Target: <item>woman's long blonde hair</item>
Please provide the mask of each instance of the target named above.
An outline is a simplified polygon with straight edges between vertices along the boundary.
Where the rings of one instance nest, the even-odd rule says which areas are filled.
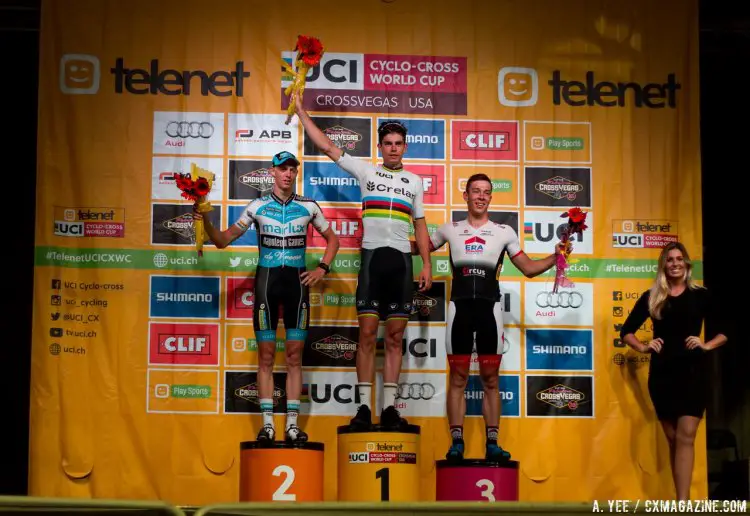
[[[658,260],[657,276],[650,290],[649,303],[649,311],[652,318],[657,319],[661,319],[661,312],[665,304],[670,293],[670,286],[666,276],[667,258],[670,251],[676,249],[681,252],[684,260],[685,268],[684,279],[687,288],[692,289],[702,288],[693,282],[692,275],[692,262],[686,249],[682,243],[678,242],[671,242],[665,246],[662,250]]]

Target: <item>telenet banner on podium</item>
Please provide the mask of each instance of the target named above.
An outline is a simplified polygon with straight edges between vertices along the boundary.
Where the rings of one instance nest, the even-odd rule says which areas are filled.
[[[698,115],[697,2],[558,3],[506,0],[502,2],[419,0],[332,5],[321,1],[285,4],[224,0],[218,2],[81,0],[73,10],[65,1],[42,2],[35,292],[31,401],[30,493],[37,496],[166,499],[189,505],[238,500],[239,443],[254,439],[260,422],[257,388],[257,343],[252,327],[253,286],[258,237],[250,230],[224,251],[206,243],[202,259],[195,253],[190,202],[180,198],[173,176],[196,166],[215,174],[211,220],[225,229],[250,201],[271,191],[270,158],[279,150],[290,150],[302,159],[296,192],[315,199],[341,238],[341,249],[324,284],[311,292],[311,328],[304,353],[303,425],[313,440],[325,443],[325,500],[337,499],[337,429],[355,413],[357,328],[354,301],[362,229],[359,185],[314,148],[297,121],[285,126],[285,76],[279,60],[291,60],[298,33],[319,37],[327,50],[320,66],[310,70],[304,102],[323,131],[356,159],[378,163],[376,128],[384,118],[401,119],[409,128],[405,166],[423,178],[428,228],[466,216],[461,191],[472,172],[486,172],[493,180],[491,219],[514,227],[526,252],[536,258],[551,253],[569,206],[586,209],[590,228],[574,244],[570,274],[576,287],[551,295],[553,271],[528,281],[506,260],[500,278],[506,330],[500,381],[503,414],[499,441],[520,464],[520,500],[539,501],[670,496],[669,453],[646,389],[648,357],[630,351],[619,339],[619,330],[638,296],[650,286],[660,246],[679,238],[693,255],[696,278],[703,279]],[[415,297],[416,310],[406,331],[399,408],[410,423],[420,425],[419,488],[424,500],[435,500],[435,464],[447,451],[445,317],[451,286],[447,249],[432,254],[434,288]],[[484,441],[480,384],[475,367],[467,392],[467,456],[482,457]],[[282,328],[278,333],[275,409],[282,426],[286,400]],[[693,496],[706,497],[703,425],[697,439]],[[319,261],[325,242],[310,234],[308,264]],[[648,337],[648,322],[638,335]]]

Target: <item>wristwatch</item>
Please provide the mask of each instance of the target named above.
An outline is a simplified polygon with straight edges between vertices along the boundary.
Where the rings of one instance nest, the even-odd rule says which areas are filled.
[[[320,263],[316,266],[324,270],[327,275],[330,271],[330,269],[329,265],[323,262],[318,262]]]

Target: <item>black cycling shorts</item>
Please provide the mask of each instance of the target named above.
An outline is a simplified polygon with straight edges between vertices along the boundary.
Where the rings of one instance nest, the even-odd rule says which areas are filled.
[[[450,301],[447,318],[446,341],[446,347],[447,355],[471,355],[476,342],[476,352],[479,357],[491,355],[500,355],[503,348],[503,332],[504,334],[501,303],[486,299],[459,299]]]
[[[390,247],[382,247],[373,250],[367,249],[361,249],[361,263],[359,271],[356,298],[358,316],[375,316],[386,320],[395,318],[408,319],[411,315],[414,295],[412,259],[411,254],[402,252]]]
[[[305,341],[309,324],[309,288],[302,284],[300,276],[306,269],[291,267],[268,267],[257,266],[254,290],[253,325],[258,342],[275,342],[277,325],[279,314],[279,306],[283,306],[283,317],[286,334],[286,340],[299,341]]]

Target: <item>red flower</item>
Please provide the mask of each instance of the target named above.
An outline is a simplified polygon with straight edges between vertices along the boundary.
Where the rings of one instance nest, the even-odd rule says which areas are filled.
[[[299,34],[296,49],[298,53],[298,59],[300,59],[306,64],[311,67],[318,65],[322,57],[323,49],[322,43],[317,38],[300,35]]]
[[[585,222],[586,217],[586,213],[583,212],[579,207],[575,207],[570,209],[567,214],[567,215],[571,222],[578,224]]]
[[[204,177],[199,177],[194,183],[194,190],[197,195],[202,197],[207,195],[210,191],[210,187],[208,182]]]

